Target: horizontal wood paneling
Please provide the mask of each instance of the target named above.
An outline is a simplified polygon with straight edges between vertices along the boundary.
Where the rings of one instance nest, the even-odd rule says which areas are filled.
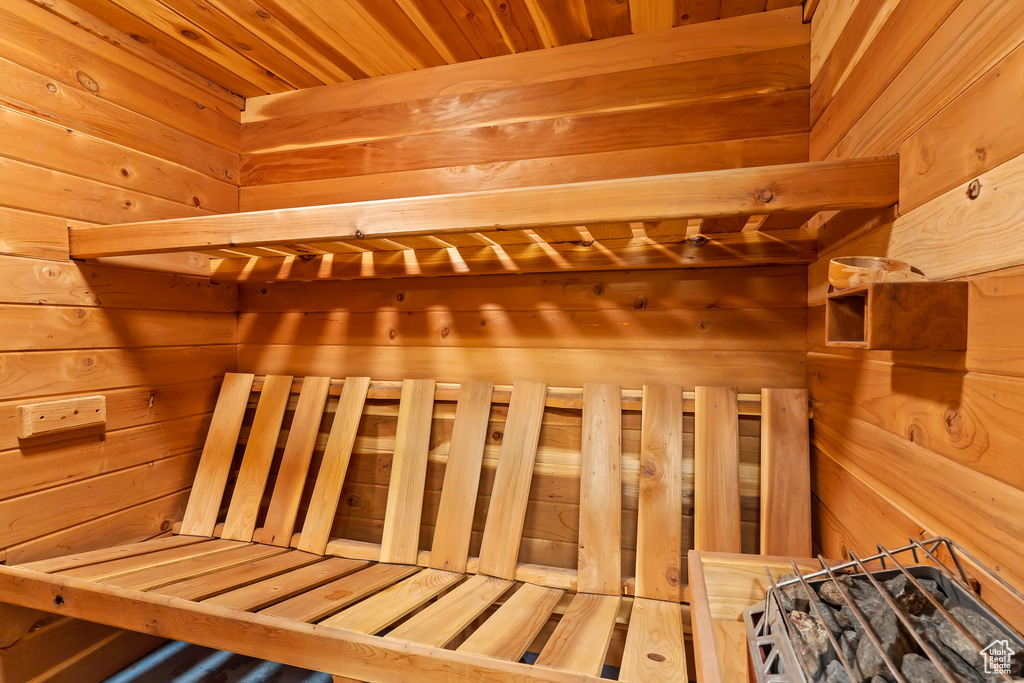
[[[812,102],[822,113],[811,132],[811,158],[852,158],[898,148],[901,152],[901,197],[895,220],[881,216],[839,220],[822,242],[830,253],[808,267],[808,374],[814,406],[816,536],[826,554],[840,555],[849,547],[869,553],[877,542],[898,546],[909,536],[947,534],[1020,589],[1024,578],[1017,570],[1024,555],[1019,523],[1024,484],[1018,465],[1024,367],[1018,333],[1024,281],[1021,269],[1019,199],[1024,190],[1018,83],[1021,77],[1024,6],[1003,0],[860,2],[826,0],[817,16],[838,18],[834,28],[812,32]],[[966,352],[856,351],[825,346],[823,304],[827,289],[827,258],[841,255],[887,256],[909,262],[933,280],[969,280],[968,344]],[[984,595],[1012,623],[1024,623],[1024,609],[975,567]]]
[[[66,222],[56,217],[2,207],[0,207],[0,254],[14,254],[49,259],[67,260],[68,256],[68,235]]]

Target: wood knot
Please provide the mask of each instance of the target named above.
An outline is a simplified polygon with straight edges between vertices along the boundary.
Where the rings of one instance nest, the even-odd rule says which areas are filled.
[[[355,233],[354,237],[357,239],[362,239],[366,236],[365,235],[361,230],[357,230]]]
[[[160,526],[161,531],[165,532],[170,530],[174,524],[169,520],[164,520]]]
[[[400,292],[398,294],[397,292],[396,297],[395,297],[397,301],[402,302],[404,299],[404,293]]]
[[[54,94],[58,92],[58,87],[56,84],[48,82],[46,86],[47,90],[51,93],[55,93]]]
[[[256,16],[262,19],[266,20],[271,18],[271,14],[265,10],[260,9],[255,12]]]
[[[772,190],[768,188],[762,188],[755,193],[755,198],[758,202],[766,204],[770,203],[774,198],[774,194]]]
[[[62,596],[58,595],[54,597],[54,605],[58,607],[59,607],[63,606],[64,602],[64,600]]]
[[[236,44],[238,48],[244,51],[251,51],[253,47],[249,45],[244,43],[238,42]]]
[[[445,326],[440,329],[439,335],[443,340],[449,337],[451,333],[449,326]]]
[[[88,90],[94,93],[98,92],[100,89],[99,84],[85,72],[80,71],[76,73],[76,78],[81,85]]]
[[[126,178],[130,176],[130,171],[126,168],[121,168],[120,171],[121,176]]]
[[[151,42],[148,38],[138,34],[130,34],[130,38],[141,44],[147,44]]]
[[[226,170],[224,174],[227,179],[232,180],[233,180],[235,176],[233,172],[229,170]]]
[[[666,661],[666,657],[659,653],[647,653],[647,658],[653,661],[658,662],[662,662]]]
[[[357,494],[351,494],[347,496],[345,501],[347,506],[354,508],[359,508],[363,507],[364,503],[363,497]]]
[[[265,287],[263,287],[259,289],[259,293],[264,295],[268,293],[268,289]]]
[[[87,315],[87,313],[84,308],[83,310],[82,308],[78,308],[75,312],[76,317],[80,319],[84,319]]]
[[[595,295],[600,296],[604,295],[605,289],[602,284],[598,284],[593,287],[593,291]]]
[[[645,478],[649,478],[654,477],[657,473],[657,466],[650,462],[646,462],[641,465],[641,475]]]
[[[200,40],[200,36],[195,32],[187,29],[184,29],[179,32],[182,36],[189,40],[196,41]]]
[[[971,200],[976,200],[980,196],[981,188],[980,182],[978,179],[974,179],[969,183],[967,191],[967,197]]]
[[[963,428],[961,415],[956,408],[950,407],[944,412],[943,421],[946,430],[948,434],[955,436],[961,433]]]
[[[684,241],[687,244],[694,247],[701,247],[708,242],[708,238],[703,235],[698,235],[685,239]]]
[[[395,327],[391,327],[388,332],[388,336],[389,340],[394,340],[398,335],[398,331]]]
[[[192,201],[194,205],[194,206],[199,207],[201,206],[201,199],[197,196],[193,196]]]
[[[493,441],[498,442],[502,441],[503,437],[503,432],[496,430],[492,433],[491,437]]]
[[[634,308],[637,310],[643,310],[648,307],[648,303],[646,299],[640,297],[634,304]]]
[[[708,329],[710,324],[705,321],[699,321],[697,324],[697,328],[702,331],[704,331]]]

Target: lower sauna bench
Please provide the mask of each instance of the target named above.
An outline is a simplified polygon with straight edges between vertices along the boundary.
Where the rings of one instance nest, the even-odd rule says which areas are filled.
[[[766,389],[759,395],[742,395],[729,388],[652,385],[636,391],[595,383],[579,389],[548,388],[543,382],[518,381],[510,387],[475,381],[447,385],[421,379],[379,383],[360,376],[340,380],[231,373],[224,380],[183,519],[170,535],[148,541],[0,568],[0,601],[331,674],[339,681],[597,681],[604,670],[624,681],[679,681],[688,678],[684,551],[692,548],[739,552],[744,546],[743,499],[761,492],[761,544],[770,543],[770,530],[786,522],[786,539],[809,538],[809,530],[793,528],[793,519],[806,519],[807,482],[771,476],[770,468],[806,467],[807,415],[804,390]],[[571,542],[539,539],[549,514],[560,515],[574,532]],[[530,563],[538,545],[571,551],[562,567]],[[741,462],[741,446],[754,436],[761,452]],[[762,491],[777,481],[789,481],[793,491]]]

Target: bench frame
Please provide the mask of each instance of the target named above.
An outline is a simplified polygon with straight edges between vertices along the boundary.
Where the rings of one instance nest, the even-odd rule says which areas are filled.
[[[441,603],[435,602],[386,637],[174,597],[74,576],[74,567],[95,568],[116,555],[37,562],[21,567],[0,567],[0,601],[366,681],[600,681],[599,673],[623,595],[634,595],[622,680],[671,680],[686,672],[680,607],[685,586],[680,572],[681,536],[665,532],[664,519],[682,513],[682,414],[695,411],[695,547],[701,550],[739,550],[739,471],[736,421],[740,413],[762,413],[762,468],[762,515],[762,550],[792,555],[809,531],[782,526],[809,505],[805,390],[764,390],[762,396],[741,396],[733,389],[700,386],[690,395],[677,387],[653,386],[636,393],[608,385],[549,390],[543,383],[517,382],[512,389],[479,382],[445,386],[422,380],[371,383],[368,378],[294,380],[234,373],[226,377],[180,532],[188,537],[222,538],[232,550],[252,547],[324,558],[332,556],[410,567],[409,573],[455,575],[454,582],[495,583],[488,606],[517,581],[575,593],[567,613],[552,638],[559,646],[545,647],[536,666],[399,638],[403,628]],[[544,406],[583,408],[579,570],[518,564],[517,559]],[[333,519],[366,398],[402,398],[382,543],[376,544],[330,539],[326,513]],[[620,410],[643,407],[636,578],[620,576]],[[420,517],[433,401],[459,399],[437,527],[432,552],[418,550]],[[479,559],[466,557],[488,417],[492,403],[511,404]],[[302,533],[292,533],[327,395],[342,395]],[[300,395],[270,507],[261,530],[255,525],[287,399],[295,389]],[[262,393],[225,522],[216,524],[246,407],[252,390]],[[364,604],[358,602],[327,620],[345,623],[345,614]],[[157,551],[148,546],[123,553],[136,558]],[[116,576],[137,576],[141,569]]]

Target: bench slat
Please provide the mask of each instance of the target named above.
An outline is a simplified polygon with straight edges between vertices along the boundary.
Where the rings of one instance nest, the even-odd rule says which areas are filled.
[[[605,661],[621,599],[619,596],[596,595],[579,593],[573,599],[536,661],[536,665],[595,676],[600,675]]]
[[[137,543],[102,549],[66,556],[31,562],[19,566],[24,569],[46,573],[54,573],[69,570],[75,568],[123,558],[131,557],[168,549],[199,543],[208,540],[200,537],[178,536],[166,536],[161,538]]]
[[[486,382],[466,382],[461,385],[439,505],[429,567],[438,569],[461,572],[466,570],[474,514],[490,415],[493,384]]]
[[[585,384],[583,391],[584,397],[581,456],[578,582],[579,592],[618,596],[621,592],[621,484],[620,470],[621,452],[621,387],[617,385]]]
[[[102,580],[100,582],[135,590],[146,591],[193,577],[198,577],[224,569],[282,554],[286,550],[272,546],[254,545],[244,545],[226,551],[209,554]]]
[[[649,683],[687,680],[687,672],[681,611],[679,603],[635,597],[632,609],[620,670],[619,681],[634,683]]]
[[[416,564],[428,457],[435,384],[434,380],[404,380],[401,398],[381,545],[381,563]]]
[[[283,617],[305,622],[315,622],[341,610],[366,596],[371,595],[417,572],[419,568],[405,565],[377,564],[348,575],[342,578],[261,610],[261,614]]]
[[[767,555],[811,557],[811,496],[807,391],[803,389],[763,389],[762,395],[761,442],[761,490],[760,553]]]
[[[470,623],[506,592],[513,582],[483,575],[475,575],[428,607],[394,629],[387,637],[443,647],[462,632]]]
[[[481,545],[478,572],[506,579],[513,579],[520,545],[546,399],[547,385],[541,382],[516,381],[513,387],[487,518]]]
[[[731,388],[715,387],[697,387],[695,411],[694,517],[694,550],[736,553],[741,553],[741,513],[739,487],[739,459],[737,391]]]
[[[376,633],[403,617],[456,584],[463,578],[464,574],[431,569],[425,569],[405,580],[322,622],[322,625],[337,627],[368,634]]]
[[[93,581],[97,581],[179,561],[218,552],[222,552],[244,545],[238,542],[216,539],[180,547],[84,566],[59,572],[62,575]]]
[[[324,561],[252,584],[235,590],[202,600],[203,603],[249,611],[262,609],[278,602],[289,599],[299,594],[328,583],[365,567],[367,562],[340,558],[331,558]]]
[[[316,555],[296,551],[289,552],[197,577],[191,577],[185,580],[149,591],[165,596],[197,601],[222,593],[240,588],[320,561],[322,558]]]
[[[458,651],[485,655],[511,661],[519,661],[531,643],[542,630],[564,593],[561,589],[550,588],[527,583],[522,585],[498,610],[459,647]]]
[[[330,377],[306,377],[289,431],[289,435],[277,474],[277,479],[263,528],[262,543],[288,548],[295,527],[296,517],[306,480],[330,385]]]
[[[289,399],[293,376],[267,376],[260,396],[221,536],[223,538],[248,542],[252,540],[263,495],[275,453],[282,422]]]
[[[323,555],[329,541],[330,533],[339,504],[341,491],[350,460],[370,382],[369,377],[347,377],[345,382],[319,470],[298,546],[300,550]]]
[[[239,436],[254,378],[254,374],[227,373],[222,385],[182,523],[181,533],[185,535],[202,536],[212,536],[217,523],[217,519]]]
[[[683,464],[683,392],[681,386],[651,385],[643,387],[636,569],[636,596],[676,602],[681,599],[682,514]]]

